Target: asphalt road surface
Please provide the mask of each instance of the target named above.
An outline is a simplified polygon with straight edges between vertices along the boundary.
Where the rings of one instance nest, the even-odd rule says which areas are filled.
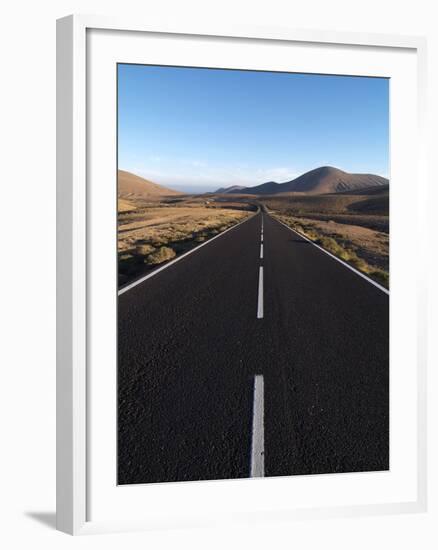
[[[263,212],[258,214],[120,295],[118,319],[118,480],[119,484],[383,470],[389,469],[389,295]]]

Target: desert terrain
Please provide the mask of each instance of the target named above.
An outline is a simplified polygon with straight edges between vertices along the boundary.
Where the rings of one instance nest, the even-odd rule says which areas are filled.
[[[389,185],[367,189],[346,191],[339,193],[315,195],[283,194],[264,197],[260,199],[271,214],[297,231],[388,288],[389,284]]]
[[[321,167],[283,184],[271,182],[250,188],[235,185],[219,189],[214,193],[195,195],[183,194],[122,170],[118,174],[118,237],[119,285],[123,285],[161,264],[170,260],[223,231],[247,217],[258,208],[262,208],[281,221],[384,286],[389,288],[389,184],[387,179],[370,174],[350,174],[331,167]]]
[[[161,264],[170,260],[234,225],[249,216],[256,208],[246,202],[239,202],[231,198],[222,199],[214,197],[184,195],[124,171],[119,171],[118,188],[118,255],[119,285],[123,285]]]

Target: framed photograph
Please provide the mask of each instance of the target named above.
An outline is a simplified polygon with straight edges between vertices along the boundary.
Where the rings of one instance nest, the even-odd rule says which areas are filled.
[[[134,22],[72,15],[58,21],[57,46],[58,315],[57,400],[57,528],[71,534],[250,521],[420,511],[426,509],[425,418],[426,405],[424,243],[425,188],[423,130],[425,107],[425,42],[420,38],[269,29],[205,29],[153,28]]]

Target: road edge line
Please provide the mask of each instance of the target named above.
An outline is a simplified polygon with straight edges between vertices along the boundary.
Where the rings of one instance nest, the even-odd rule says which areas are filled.
[[[299,232],[293,229],[289,226],[280,220],[272,216],[271,216],[274,220],[281,224],[292,232],[296,234],[313,245],[317,248],[355,273],[389,296],[390,295],[390,291],[358,270],[349,264],[328,251],[311,240]]]
[[[157,274],[174,264],[185,257],[212,242],[216,239],[224,235],[228,232],[245,223],[261,212],[259,210],[244,220],[234,225],[197,246],[193,248],[150,273],[125,286],[118,290],[118,296],[119,296]]]

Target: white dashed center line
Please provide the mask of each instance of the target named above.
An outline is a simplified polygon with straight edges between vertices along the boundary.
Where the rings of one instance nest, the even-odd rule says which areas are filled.
[[[263,375],[258,374],[254,378],[253,418],[252,429],[251,459],[250,470],[250,477],[264,477],[264,380]],[[259,266],[259,271],[258,294],[257,318],[262,319],[264,315],[263,294],[263,266]],[[262,215],[261,228],[260,261],[264,256],[263,233],[263,217]]]
[[[260,266],[259,271],[259,278],[258,297],[257,318],[259,319],[263,318],[263,268],[264,267]]]
[[[264,477],[264,380],[263,375],[255,375],[254,382],[253,415],[252,433],[251,464],[250,473],[251,477]]]

